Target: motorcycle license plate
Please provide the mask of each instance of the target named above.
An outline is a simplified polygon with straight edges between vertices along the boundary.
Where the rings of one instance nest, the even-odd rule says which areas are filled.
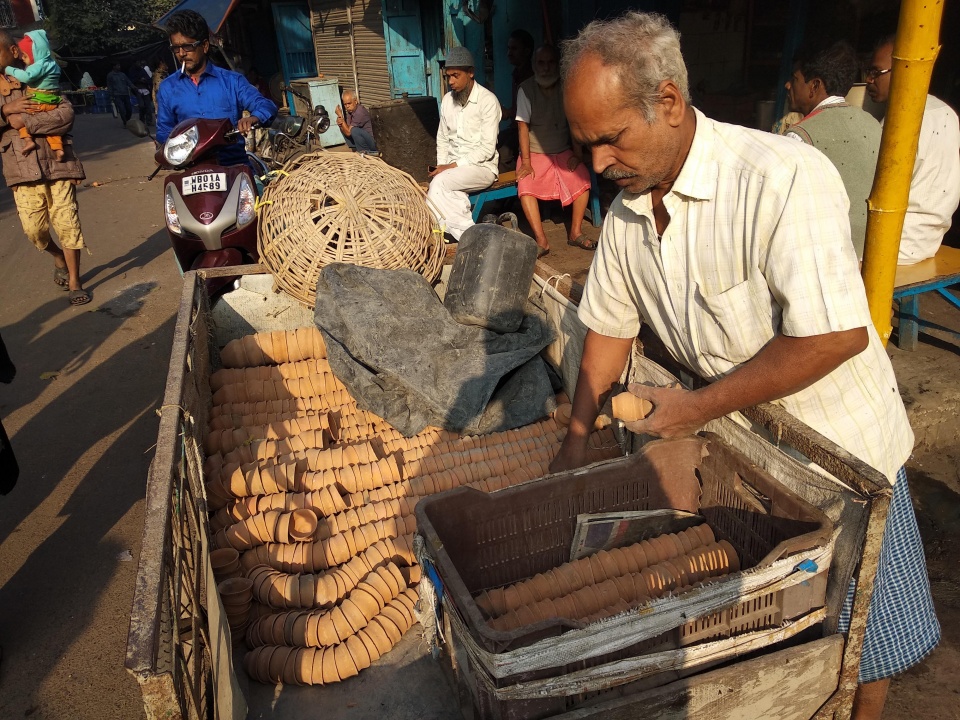
[[[188,195],[205,192],[226,191],[227,186],[225,173],[203,173],[198,175],[187,176],[182,179],[182,195]]]

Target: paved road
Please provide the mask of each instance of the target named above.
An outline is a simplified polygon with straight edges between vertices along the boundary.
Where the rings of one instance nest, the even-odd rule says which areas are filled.
[[[79,199],[84,236],[93,254],[82,256],[82,276],[94,302],[74,309],[52,281],[52,262],[23,237],[9,189],[0,189],[0,332],[19,371],[12,385],[0,387],[0,412],[23,470],[17,487],[0,501],[0,718],[137,718],[143,715],[138,686],[123,668],[130,607],[141,539],[146,473],[151,459],[172,336],[180,282],[161,223],[160,182],[144,182],[153,166],[151,141],[134,137],[109,115],[84,115],[76,119],[76,147],[91,181],[103,185],[80,187]]]

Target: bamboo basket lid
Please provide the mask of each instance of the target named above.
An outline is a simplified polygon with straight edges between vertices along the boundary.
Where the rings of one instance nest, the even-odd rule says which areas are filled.
[[[316,286],[321,269],[330,263],[341,262],[382,269],[413,269],[431,282],[440,275],[444,254],[442,235],[427,206],[424,192],[409,175],[375,158],[353,153],[336,153],[321,151],[296,157],[280,176],[266,187],[259,216],[258,247],[261,261],[273,275],[279,288],[306,305],[314,307]]]

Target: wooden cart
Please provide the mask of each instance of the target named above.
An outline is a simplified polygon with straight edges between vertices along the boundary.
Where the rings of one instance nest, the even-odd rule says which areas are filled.
[[[271,293],[269,279],[258,266],[186,273],[180,302],[156,450],[147,485],[147,509],[125,664],[141,685],[147,718],[244,718],[247,710],[210,569],[206,503],[202,475],[202,439],[211,402],[208,376],[218,365],[218,348],[231,339],[252,332],[287,329],[312,324],[312,313],[284,296]],[[840,530],[838,539],[849,562],[831,574],[824,636],[787,649],[754,655],[726,667],[687,677],[644,692],[644,716],[662,718],[846,718],[850,716],[869,604],[892,487],[883,476],[775,406],[763,405],[743,412],[747,418],[765,430],[776,444],[788,445],[842,481],[846,489],[825,478],[819,487],[790,486],[792,490],[826,512]],[[549,350],[568,387],[575,383],[583,332],[574,312],[581,288],[566,281],[545,283],[559,274],[540,262],[532,294],[540,297],[562,338]],[[728,418],[712,422],[707,429],[726,438],[766,471],[782,480],[795,460]],[[297,689],[301,703],[316,709],[316,716],[298,712],[297,717],[338,718],[351,681],[341,686]],[[240,274],[256,290],[231,294],[212,309],[204,288],[205,277]],[[637,695],[562,714],[563,718],[635,717]],[[629,378],[665,382],[672,376],[643,355],[643,347],[636,343]],[[858,582],[849,632],[844,636],[835,632],[839,605],[851,572]],[[409,657],[430,652],[412,642],[403,650]],[[402,701],[388,717],[405,718]],[[388,669],[378,676],[390,683]],[[284,717],[276,704],[273,717]],[[338,692],[338,702],[324,703]]]

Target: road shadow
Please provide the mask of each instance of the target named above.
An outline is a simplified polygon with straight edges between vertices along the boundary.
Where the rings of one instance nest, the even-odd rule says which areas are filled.
[[[0,689],[0,717],[22,717],[40,709],[43,717],[80,717],[88,710],[94,688],[76,688],[59,667],[67,654],[88,650],[91,639],[84,636],[89,627],[97,626],[104,594],[120,572],[135,573],[136,548],[121,547],[114,538],[123,536],[113,531],[142,497],[159,421],[153,411],[161,402],[165,372],[164,362],[172,339],[174,319],[170,318],[153,332],[130,343],[99,364],[21,426],[11,440],[22,470],[17,487],[3,499],[5,508],[0,520],[0,552],[23,562],[0,589],[0,632],[4,653]],[[119,673],[103,679],[104,685],[115,684],[118,692],[105,692],[100,709],[102,717],[128,717],[142,710],[129,707],[131,692],[120,692],[120,683],[129,680]],[[40,354],[72,353],[60,334],[54,341],[41,340]],[[73,334],[92,338],[76,352],[82,363],[88,359],[95,338],[103,336],[103,327],[97,332]],[[8,330],[16,352],[18,338],[31,331],[26,320]],[[116,322],[98,312],[79,320],[94,326]],[[126,634],[126,617],[121,616],[109,631]],[[94,639],[105,647],[120,645],[119,638],[101,638]],[[58,680],[39,690],[54,673]],[[30,382],[32,378],[18,376],[15,382]],[[57,707],[42,707],[55,701]]]

